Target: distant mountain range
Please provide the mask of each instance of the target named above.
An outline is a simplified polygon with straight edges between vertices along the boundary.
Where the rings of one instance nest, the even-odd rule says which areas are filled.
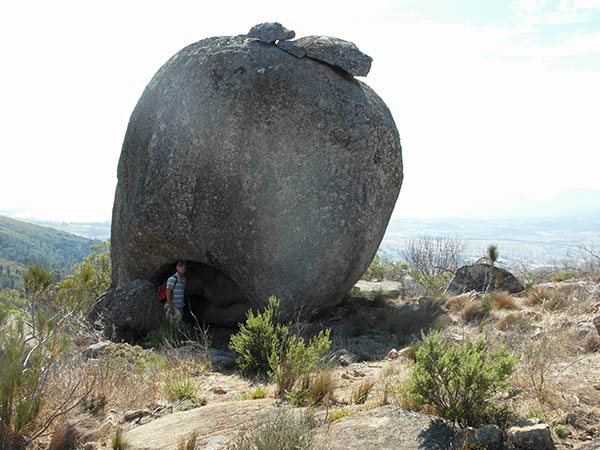
[[[530,266],[561,265],[566,261],[576,259],[580,245],[594,243],[600,248],[600,207],[594,208],[600,198],[594,195],[595,191],[571,191],[562,193],[553,203],[554,215],[538,216],[530,209],[531,217],[519,217],[428,219],[401,218],[393,217],[390,221],[379,251],[380,256],[388,260],[404,259],[407,240],[421,236],[456,236],[465,242],[465,261],[472,261],[482,257],[489,244],[497,244],[500,252],[500,261],[509,266],[524,264]],[[6,286],[7,270],[11,276],[19,272],[19,266],[33,262],[42,263],[61,274],[88,254],[90,244],[97,242],[87,238],[106,240],[110,235],[110,221],[84,223],[47,221],[34,219],[21,219],[39,225],[34,225],[0,216],[0,268],[0,287]],[[584,208],[578,215],[572,212]]]
[[[3,216],[0,217],[0,288],[21,288],[20,270],[28,264],[39,264],[52,270],[60,277],[66,275],[74,264],[82,260],[91,253],[91,245],[101,242],[51,228],[28,223]]]
[[[488,245],[497,244],[500,252],[500,260],[509,266],[523,264],[530,266],[559,265],[577,258],[579,248],[582,244],[589,245],[593,243],[600,246],[600,211],[599,213],[572,217],[559,216],[549,217],[469,219],[406,219],[392,218],[380,247],[380,255],[388,259],[403,259],[408,239],[421,236],[456,236],[466,243],[465,256],[466,260],[475,260],[483,256]]]

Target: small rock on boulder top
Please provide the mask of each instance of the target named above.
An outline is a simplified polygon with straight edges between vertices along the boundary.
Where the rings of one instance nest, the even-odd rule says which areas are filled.
[[[324,312],[338,303],[365,271],[377,251],[398,196],[403,177],[400,140],[395,123],[385,103],[367,85],[332,66],[344,67],[353,74],[365,74],[365,63],[353,62],[339,42],[330,38],[311,47],[314,38],[304,41],[312,57],[297,58],[277,46],[246,35],[208,38],[187,46],[166,62],[149,83],[132,114],[121,151],[112,222],[111,246],[113,287],[126,287],[135,280],[150,280],[156,287],[175,271],[175,261],[187,260],[186,295],[198,319],[224,325],[243,320],[248,308],[261,308],[271,294],[282,298],[282,309],[309,315]],[[285,29],[263,36],[266,41],[285,38]],[[123,330],[133,326],[133,322],[121,323],[119,317],[109,314]],[[125,300],[119,312],[131,316]],[[106,301],[107,308],[117,308],[116,302]],[[148,289],[148,302],[157,303]]]
[[[478,264],[469,265],[459,268],[448,286],[447,291],[453,292],[459,294],[472,291],[485,292],[496,290],[506,291],[510,293],[517,293],[523,291],[524,287],[511,273],[504,269],[489,264],[477,263]]]
[[[255,38],[265,43],[270,44],[280,40],[294,39],[295,35],[295,31],[286,29],[282,24],[275,22],[268,22],[256,25],[248,32],[248,36]]]

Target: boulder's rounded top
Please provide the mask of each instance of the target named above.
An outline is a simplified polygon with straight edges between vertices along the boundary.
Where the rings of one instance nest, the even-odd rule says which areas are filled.
[[[274,44],[282,50],[298,58],[306,57],[338,68],[352,76],[367,76],[370,70],[372,58],[359,50],[354,43],[334,37],[326,36],[306,36],[290,42],[295,36],[295,32],[286,28],[278,22],[267,22],[253,26],[246,36],[267,44]]]

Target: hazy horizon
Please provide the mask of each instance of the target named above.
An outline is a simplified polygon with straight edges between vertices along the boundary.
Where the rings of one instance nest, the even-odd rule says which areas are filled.
[[[596,111],[600,98],[600,0],[519,0],[481,4],[475,1],[411,0],[364,3],[359,1],[325,2],[305,1],[302,8],[273,1],[203,5],[181,0],[168,3],[136,0],[124,3],[112,1],[95,4],[72,1],[1,4],[0,46],[11,69],[0,72],[0,117],[4,123],[0,214],[49,220],[98,221],[110,220],[121,144],[131,112],[150,78],[169,57],[190,43],[209,36],[244,34],[257,22],[280,21],[300,37],[311,34],[332,35],[351,41],[374,59],[370,75],[359,79],[372,87],[390,107],[402,139],[405,179],[394,214],[395,218],[496,217],[597,211],[595,196],[600,199],[599,154],[600,143]],[[587,193],[591,198],[578,199],[576,194],[561,198],[569,192]]]

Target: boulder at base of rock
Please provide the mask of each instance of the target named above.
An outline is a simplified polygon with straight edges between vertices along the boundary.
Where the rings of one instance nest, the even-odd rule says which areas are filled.
[[[503,450],[504,448],[502,431],[497,425],[487,425],[479,428],[473,428],[471,427],[459,430],[454,439],[454,448],[459,449],[474,448],[478,448],[482,446],[488,450]]]
[[[469,265],[459,268],[448,286],[447,291],[460,294],[471,291],[486,292],[496,290],[506,291],[510,293],[517,293],[524,290],[523,285],[511,273],[504,269],[489,264],[477,263],[478,264]]]
[[[513,450],[554,450],[555,446],[552,439],[550,429],[547,424],[539,424],[525,427],[511,427],[507,432],[507,443],[509,448]]]
[[[113,287],[125,288],[131,280],[149,280],[157,287],[174,273],[177,260],[187,260],[186,297],[199,321],[227,326],[245,320],[247,310],[263,308],[272,294],[281,299],[283,314],[310,316],[327,312],[337,305],[369,266],[378,248],[395,205],[403,178],[400,139],[389,109],[377,94],[365,84],[331,66],[348,58],[348,70],[364,74],[365,58],[339,54],[340,60],[296,58],[275,45],[268,45],[246,35],[208,38],[187,46],[165,63],[148,85],[131,116],[120,157],[112,223],[111,248]],[[147,328],[146,312],[160,313],[155,300],[149,298],[142,310],[137,297],[132,300],[119,294],[120,301],[106,301],[120,310],[111,316],[113,325],[125,327],[136,322]]]
[[[95,304],[89,316],[89,321],[102,323],[104,328],[103,332],[106,337],[131,342],[138,340],[157,327],[164,316],[164,308],[156,299],[157,290],[154,284],[146,280],[134,280],[121,286],[109,289]]]

